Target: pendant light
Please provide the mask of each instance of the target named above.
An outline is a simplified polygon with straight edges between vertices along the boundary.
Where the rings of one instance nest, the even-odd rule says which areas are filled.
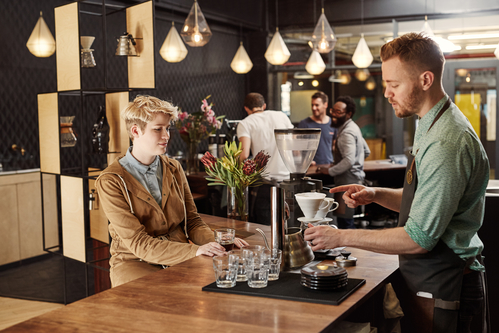
[[[243,45],[243,44],[242,40],[238,49],[230,65],[233,71],[239,74],[246,74],[252,69],[253,65]]]
[[[425,16],[425,21],[421,30],[426,35],[436,41],[443,53],[449,53],[461,49],[461,47],[456,45],[450,41],[444,38],[435,36],[427,20],[427,16]]]
[[[177,63],[181,61],[185,58],[188,53],[188,51],[174,26],[174,22],[172,20],[172,26],[159,52],[162,58],[166,61],[172,63]]]
[[[313,49],[315,49],[320,53],[327,53],[331,52],[334,48],[337,41],[335,37],[331,27],[324,13],[324,6],[322,2],[322,12],[320,17],[317,23],[313,33],[312,38]]]
[[[55,51],[56,47],[55,41],[49,29],[42,16],[42,12],[40,12],[40,16],[28,40],[26,45],[30,52],[37,57],[48,57],[52,55]]]
[[[307,63],[305,67],[306,71],[310,74],[314,75],[318,75],[324,72],[326,66],[321,56],[318,51],[314,49],[311,54]]]
[[[361,33],[361,38],[352,57],[352,61],[356,67],[361,68],[366,68],[370,66],[373,60],[373,57],[366,42],[364,38],[364,34]],[[363,5],[363,0],[361,0],[361,31],[363,27],[363,16],[364,12]]]
[[[201,47],[208,43],[212,35],[211,31],[201,10],[196,0],[194,0],[194,3],[186,19],[183,27],[181,33],[182,38],[186,44],[192,47]]]
[[[366,88],[366,89],[371,91],[375,89],[376,87],[376,83],[373,77],[370,77],[367,81],[365,86]]]
[[[291,55],[278,30],[278,5],[276,0],[276,31],[264,55],[267,61],[273,65],[281,65],[285,63],[289,59],[290,55]]]
[[[357,69],[356,74],[355,72],[355,77],[360,81],[365,81],[370,77],[370,73],[368,69],[366,68],[362,69]]]

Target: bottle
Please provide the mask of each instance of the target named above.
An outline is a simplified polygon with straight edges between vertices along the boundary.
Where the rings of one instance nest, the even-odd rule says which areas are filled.
[[[109,149],[108,147],[109,139],[109,133],[110,127],[107,120],[105,107],[101,106],[99,108],[99,113],[98,118],[96,122],[93,126],[92,133],[92,144],[94,153],[103,154],[107,154]]]
[[[219,158],[224,156],[224,150],[226,138],[226,135],[224,134],[219,134],[218,147],[218,153],[217,157],[219,157]]]
[[[211,154],[216,158],[218,155],[217,141],[216,134],[210,134],[208,141],[208,149]]]

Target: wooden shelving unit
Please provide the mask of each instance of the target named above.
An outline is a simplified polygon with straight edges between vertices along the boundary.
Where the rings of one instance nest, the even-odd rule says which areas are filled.
[[[95,44],[104,48],[104,56],[97,68],[91,71],[103,71],[104,77],[103,87],[83,88],[84,69],[80,68],[80,35],[81,27],[87,11],[80,8],[87,1],[83,0],[55,8],[57,83],[57,92],[38,94],[40,158],[40,163],[42,178],[42,201],[44,191],[43,176],[55,177],[57,182],[57,195],[60,201],[60,206],[56,215],[62,230],[59,244],[55,246],[44,246],[44,251],[61,252],[63,256],[77,260],[95,268],[99,268],[96,262],[106,259],[95,258],[95,252],[88,246],[92,239],[104,243],[110,243],[107,229],[108,221],[102,210],[89,210],[89,194],[95,187],[95,180],[103,169],[89,164],[90,158],[88,154],[91,149],[91,125],[87,124],[86,106],[90,100],[106,106],[106,114],[110,128],[109,154],[105,157],[108,165],[125,152],[129,145],[129,138],[120,114],[129,102],[129,92],[135,89],[155,89],[154,36],[154,0],[146,1],[124,9],[126,16],[126,30],[136,38],[139,57],[127,57],[127,63],[123,70],[127,72],[128,87],[116,88],[107,86],[106,66],[117,59],[106,55],[106,42],[109,29],[106,22],[107,16],[124,10],[109,9],[103,0],[99,11],[92,16],[100,16],[102,24],[101,42]],[[80,147],[79,166],[70,168],[63,168],[65,156],[71,148],[61,148],[60,139],[60,116],[73,111],[79,121],[77,143]],[[45,219],[55,217],[44,214],[44,229],[49,224]],[[119,35],[124,31],[112,31],[113,36]],[[68,111],[68,104],[74,109]]]

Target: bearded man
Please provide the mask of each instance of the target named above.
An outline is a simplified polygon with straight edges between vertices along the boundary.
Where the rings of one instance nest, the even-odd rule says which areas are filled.
[[[333,188],[331,192],[345,192],[342,197],[350,208],[374,202],[399,213],[398,227],[379,230],[339,230],[324,226],[310,227],[305,232],[305,240],[310,241],[314,250],[335,248],[341,246],[353,247],[388,254],[399,254],[399,278],[394,286],[405,314],[401,322],[403,332],[470,332],[471,323],[478,320],[484,328],[479,332],[486,332],[484,270],[482,256],[483,244],[476,233],[483,223],[486,189],[489,177],[489,162],[485,151],[476,133],[468,120],[443,90],[442,79],[445,60],[440,47],[432,38],[419,33],[408,33],[382,46],[380,54],[383,80],[387,83],[385,94],[398,117],[419,116],[419,123],[415,133],[413,148],[409,157],[403,189],[368,187],[355,184]]]
[[[362,184],[364,180],[365,176],[363,169],[365,159],[371,154],[368,146],[362,135],[361,131],[357,124],[352,120],[356,110],[356,105],[353,99],[349,96],[340,96],[336,101],[331,111],[331,126],[337,129],[338,136],[333,153],[335,162],[331,167],[327,168],[318,167],[318,172],[334,177],[334,182],[335,186],[351,184]],[[338,225],[339,229],[355,229],[354,221],[353,217],[354,209],[344,207],[344,209],[339,208]],[[341,198],[337,198],[339,202],[343,203]]]

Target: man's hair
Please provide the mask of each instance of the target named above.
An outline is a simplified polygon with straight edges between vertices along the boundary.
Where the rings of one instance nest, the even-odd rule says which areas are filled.
[[[356,105],[352,97],[348,96],[341,96],[336,99],[336,102],[342,102],[346,104],[346,112],[351,114],[352,118],[356,111]]]
[[[312,95],[312,100],[315,99],[319,98],[321,99],[323,103],[328,103],[328,97],[325,93],[321,91],[318,91]]]
[[[385,44],[381,47],[380,56],[382,61],[386,61],[394,57],[398,57],[401,61],[417,71],[417,75],[425,71],[430,71],[435,75],[436,79],[441,80],[445,63],[445,59],[439,46],[434,39],[422,33],[416,33],[412,32],[401,36]]]
[[[244,102],[244,106],[252,110],[255,108],[261,108],[265,103],[264,97],[262,95],[258,93],[253,92],[248,94],[245,98]]]
[[[142,95],[138,95],[134,100],[128,104],[127,108],[122,111],[121,117],[124,119],[129,137],[133,140],[131,129],[132,125],[138,125],[143,133],[148,123],[152,121],[156,114],[160,112],[170,116],[170,121],[172,122],[178,119],[178,108],[170,103],[152,96]]]

